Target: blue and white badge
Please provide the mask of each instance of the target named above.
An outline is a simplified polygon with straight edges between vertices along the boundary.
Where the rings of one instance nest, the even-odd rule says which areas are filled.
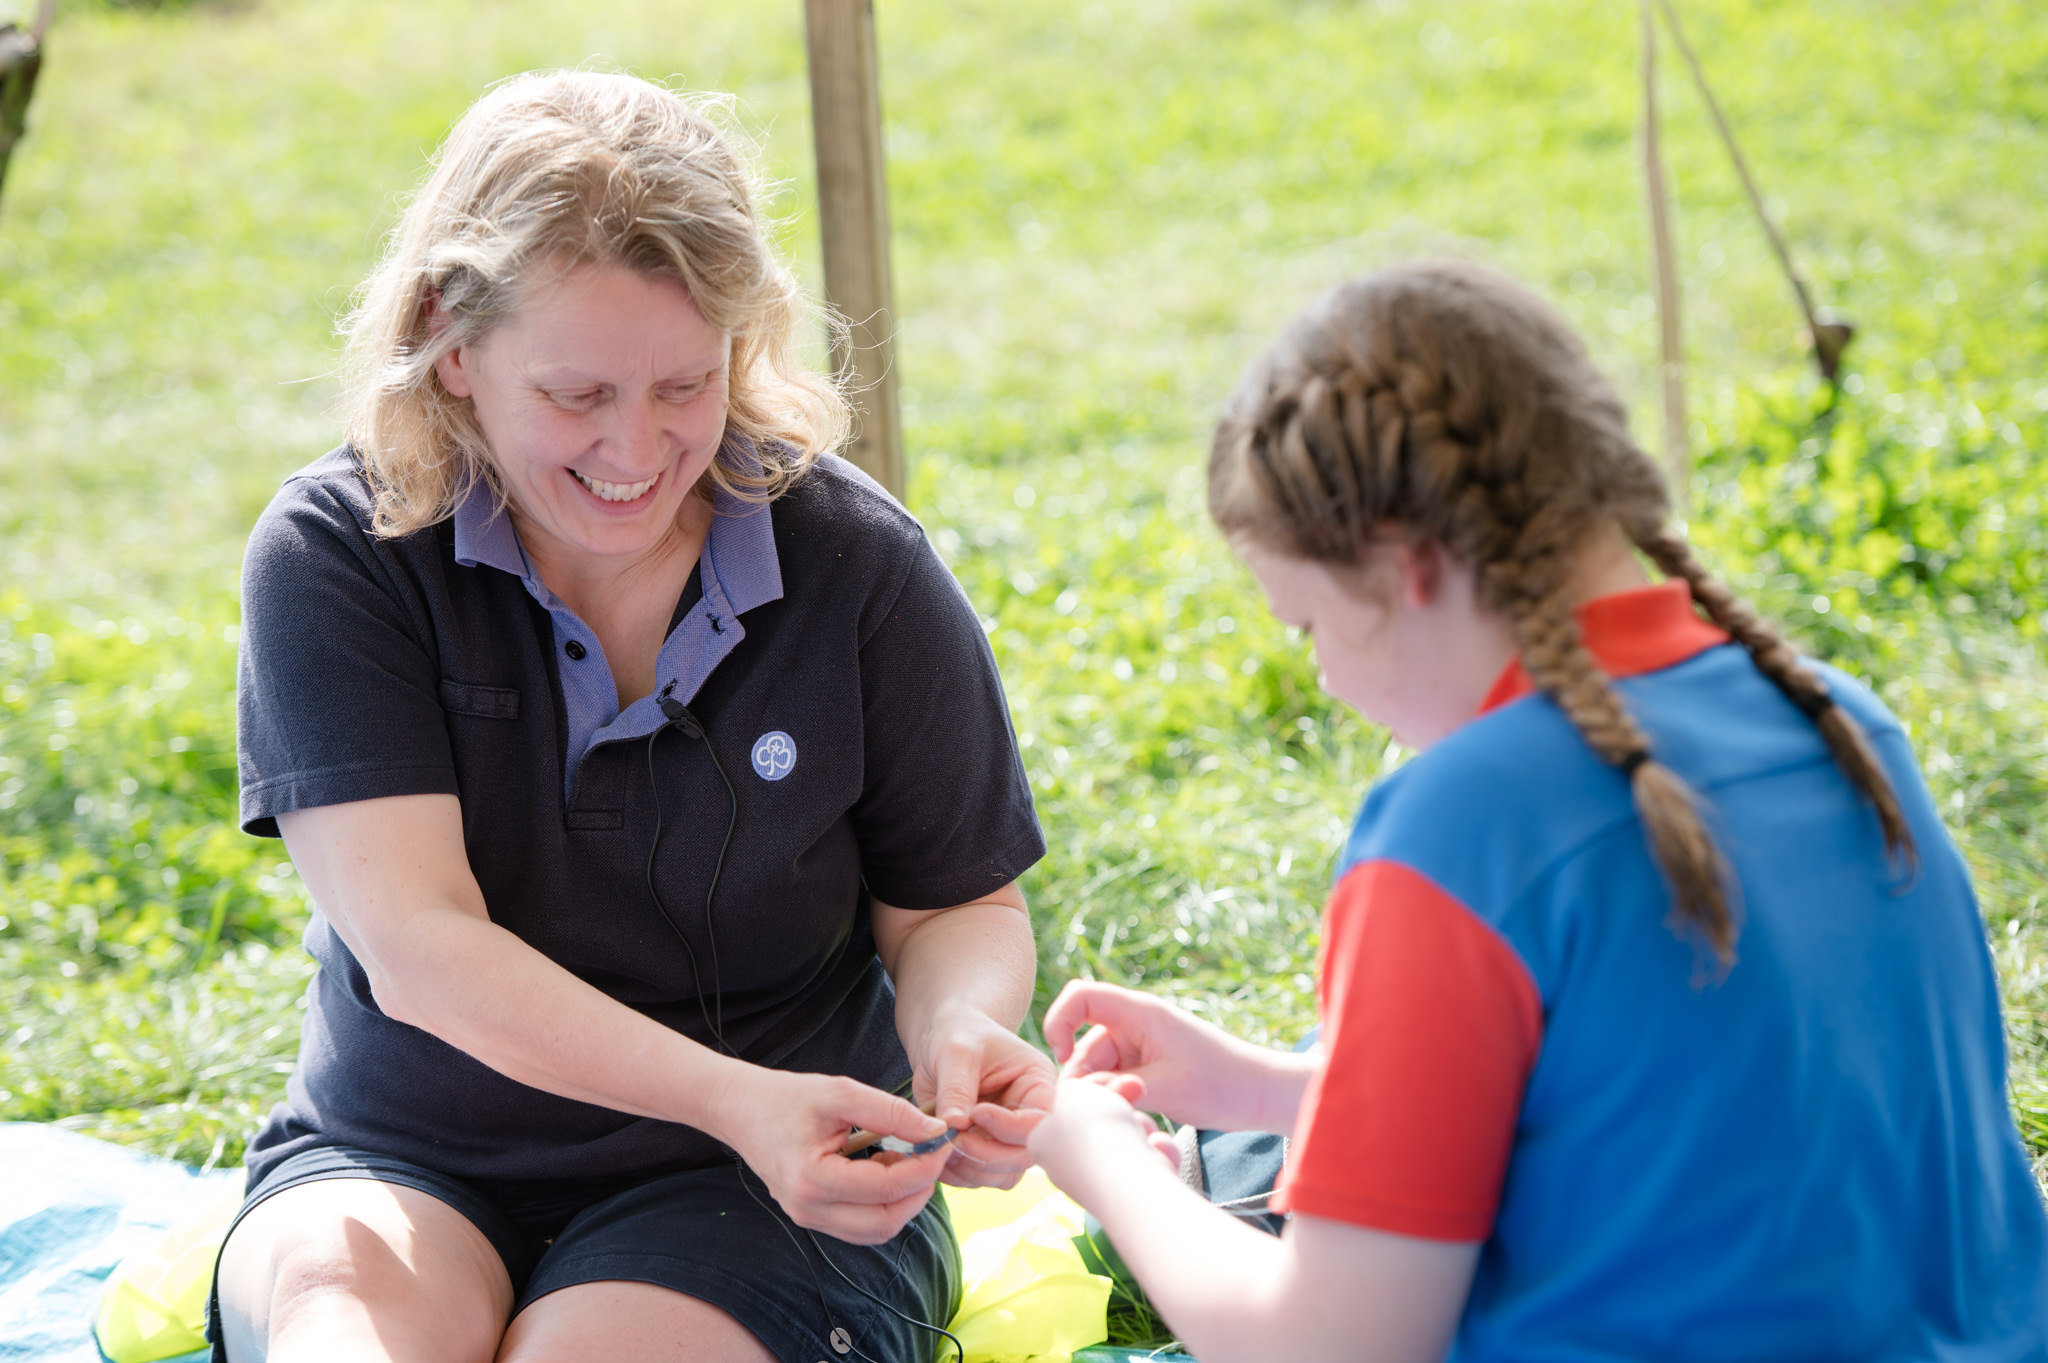
[[[753,746],[751,756],[752,764],[758,775],[769,781],[779,781],[789,774],[796,762],[797,754],[793,739],[784,731],[770,731],[759,738]]]

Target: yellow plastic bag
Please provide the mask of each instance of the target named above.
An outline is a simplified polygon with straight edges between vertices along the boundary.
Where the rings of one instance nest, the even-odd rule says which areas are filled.
[[[1067,1363],[1074,1351],[1106,1340],[1110,1279],[1089,1273],[1071,1240],[1084,1228],[1082,1209],[1052,1187],[1041,1170],[1032,1169],[1014,1190],[945,1188],[944,1195],[963,1252],[963,1305],[949,1326],[966,1349],[965,1363]],[[149,1363],[204,1348],[208,1297],[216,1256],[243,1198],[239,1184],[199,1214],[170,1230],[158,1244],[123,1261],[108,1280],[95,1329],[101,1348],[112,1363]]]
[[[244,1197],[239,1180],[199,1214],[172,1228],[154,1248],[125,1258],[107,1281],[95,1328],[100,1348],[113,1363],[151,1363],[204,1348],[208,1301],[216,1257]]]
[[[964,1289],[963,1302],[950,1327],[965,1349],[964,1363],[1067,1363],[1074,1351],[1106,1340],[1110,1279],[1089,1273],[1071,1240],[1085,1229],[1082,1210],[1052,1186],[1042,1171],[1033,1168],[1013,1190],[945,1188],[944,1195],[962,1250]]]

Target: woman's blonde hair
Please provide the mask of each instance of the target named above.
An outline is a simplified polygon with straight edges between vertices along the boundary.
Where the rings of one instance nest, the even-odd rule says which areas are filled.
[[[624,74],[562,71],[521,75],[497,86],[472,105],[438,149],[424,185],[405,210],[344,329],[346,428],[375,488],[377,533],[401,536],[445,518],[479,480],[505,495],[470,402],[447,394],[434,370],[438,358],[482,338],[516,311],[533,288],[578,267],[616,264],[681,282],[706,322],[731,337],[728,436],[710,470],[716,484],[749,501],[771,500],[846,436],[849,405],[834,382],[809,370],[798,357],[800,326],[816,315],[764,236],[753,171],[700,107],[669,89]],[[429,326],[436,298],[448,324]]]
[[[1725,968],[1739,931],[1728,903],[1724,863],[1700,813],[1698,797],[1675,772],[1652,759],[1650,741],[1583,643],[1568,594],[1568,576],[1578,550],[1604,522],[1613,522],[1667,575],[1685,580],[1697,605],[1750,652],[1758,668],[1818,726],[1839,766],[1877,811],[1888,850],[1911,865],[1912,840],[1893,790],[1860,727],[1778,632],[1701,565],[1681,532],[1670,524],[1663,474],[1629,434],[1624,407],[1567,322],[1536,294],[1490,271],[1458,261],[1393,267],[1340,285],[1297,318],[1255,365],[1230,401],[1217,431],[1209,465],[1209,509],[1225,535],[1333,566],[1357,565],[1389,523],[1432,538],[1475,572],[1480,601],[1513,623],[1523,666],[1603,759],[1626,773],[1653,852],[1674,893],[1674,929],[1701,937]]]

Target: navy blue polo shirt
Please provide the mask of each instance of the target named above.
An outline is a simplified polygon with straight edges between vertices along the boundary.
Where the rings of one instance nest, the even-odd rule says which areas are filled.
[[[444,792],[460,798],[467,855],[493,921],[613,998],[708,1045],[689,957],[647,890],[645,865],[661,819],[656,876],[668,912],[693,945],[708,988],[713,950],[704,903],[733,805],[711,757],[733,783],[738,811],[712,908],[725,1040],[742,1059],[786,1069],[838,1073],[895,1089],[910,1071],[893,1023],[893,990],[874,952],[868,897],[919,911],[965,902],[1014,880],[1045,851],[993,659],[975,613],[911,516],[851,465],[828,455],[774,504],[758,508],[718,494],[711,531],[657,662],[658,689],[691,707],[706,737],[663,731],[655,696],[621,709],[596,635],[532,574],[510,523],[481,491],[448,520],[396,540],[372,535],[372,497],[358,460],[344,447],[291,477],[258,521],[245,559],[239,704],[242,827],[274,837],[279,813],[383,796]],[[548,1094],[514,1081],[376,1007],[364,971],[316,908],[304,941],[321,968],[310,986],[299,1061],[282,1102],[249,1148],[253,1178],[303,1148],[346,1143],[477,1179],[587,1178],[694,1168],[727,1157],[703,1132]]]

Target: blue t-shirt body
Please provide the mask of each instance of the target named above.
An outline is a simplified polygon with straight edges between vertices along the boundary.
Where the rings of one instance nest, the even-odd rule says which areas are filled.
[[[1831,691],[1867,731],[1906,812],[1920,859],[1910,876],[1887,859],[1875,813],[1844,779],[1815,727],[1734,645],[1723,645],[1617,684],[1656,752],[1701,795],[1708,823],[1734,874],[1739,961],[1719,978],[1710,952],[1670,930],[1670,891],[1653,861],[1624,776],[1598,758],[1550,698],[1532,695],[1481,716],[1378,785],[1365,801],[1339,870],[1391,860],[1434,882],[1494,931],[1526,969],[1541,1002],[1542,1034],[1521,1100],[1493,1229],[1483,1248],[1452,1358],[1560,1363],[1631,1359],[2038,1359],[2048,1355],[2048,1221],[2008,1110],[1997,984],[1965,866],[1938,819],[1899,723],[1860,684],[1827,670]]]

